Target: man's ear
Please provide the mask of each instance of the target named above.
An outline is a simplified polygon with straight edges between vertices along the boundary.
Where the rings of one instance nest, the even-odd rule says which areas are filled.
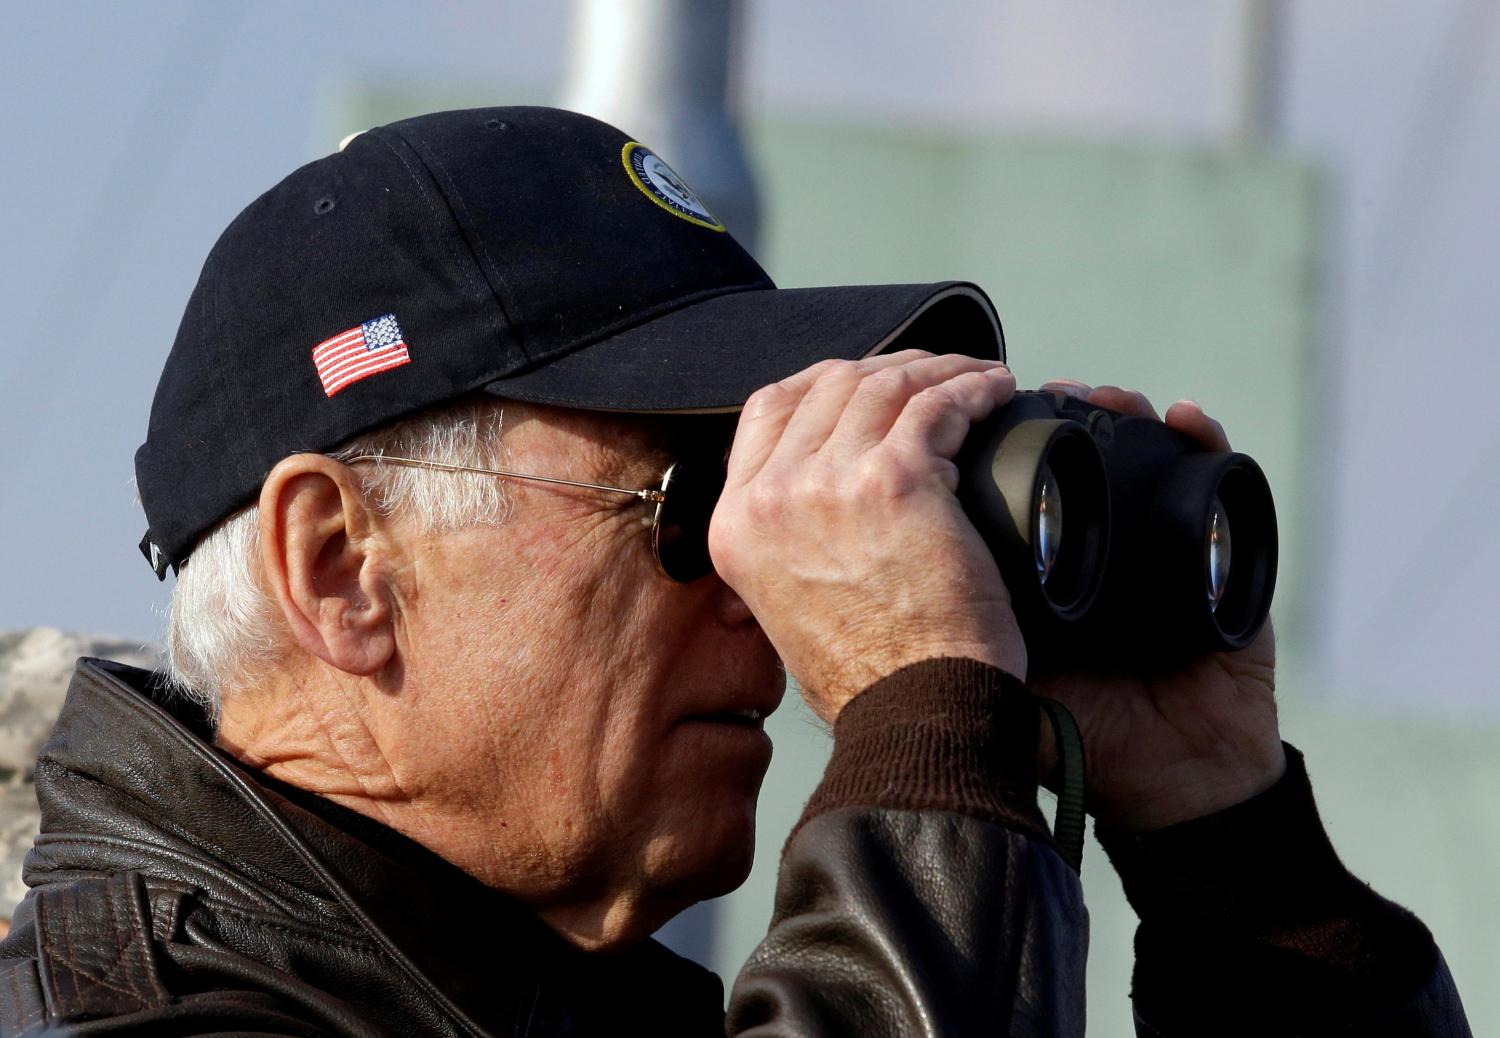
[[[382,553],[388,548],[379,523],[367,507],[356,478],[349,468],[321,454],[298,454],[282,459],[264,481],[259,502],[260,557],[267,589],[278,604],[293,637],[303,650],[346,673],[367,677],[389,664],[396,650],[393,597],[385,579],[391,568]]]

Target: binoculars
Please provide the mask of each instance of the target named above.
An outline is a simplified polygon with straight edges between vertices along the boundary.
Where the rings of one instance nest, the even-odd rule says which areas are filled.
[[[958,456],[960,503],[996,558],[1031,657],[1042,665],[1165,663],[1250,645],[1267,619],[1276,577],[1278,546],[1273,496],[1260,467],[1246,454],[1211,451],[1156,420],[1125,415],[1058,393],[1022,392],[1003,409],[972,428]]]

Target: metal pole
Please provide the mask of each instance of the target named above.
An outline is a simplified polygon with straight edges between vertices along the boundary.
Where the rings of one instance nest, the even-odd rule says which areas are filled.
[[[735,43],[744,8],[740,0],[575,0],[569,69],[561,105],[610,122],[650,147],[677,171],[747,249],[754,251],[759,223],[758,200],[734,108]]]
[[[1244,46],[1242,50],[1243,63],[1237,132],[1241,142],[1252,146],[1263,146],[1275,142],[1279,130],[1285,13],[1283,0],[1246,0],[1244,11]]]

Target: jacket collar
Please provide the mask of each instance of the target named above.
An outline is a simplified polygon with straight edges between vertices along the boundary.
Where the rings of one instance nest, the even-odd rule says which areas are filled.
[[[534,1017],[540,1002],[570,1003],[575,992],[623,987],[633,1001],[658,995],[682,1009],[722,1001],[722,987],[715,976],[653,942],[611,957],[586,955],[570,947],[524,907],[476,883],[435,885],[428,873],[392,856],[292,801],[211,745],[211,727],[200,709],[167,691],[158,675],[121,664],[88,658],[80,660],[55,729],[38,758],[37,783],[43,834],[26,863],[27,884],[48,883],[50,873],[141,871],[149,877],[190,883],[212,898],[250,910],[283,914],[301,924],[356,931],[381,948],[413,986],[460,1020]]]

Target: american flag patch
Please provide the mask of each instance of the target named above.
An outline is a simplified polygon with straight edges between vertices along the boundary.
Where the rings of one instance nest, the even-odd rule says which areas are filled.
[[[410,355],[394,314],[385,314],[323,341],[312,350],[312,357],[326,395],[330,398],[348,386],[372,375],[410,363]]]

